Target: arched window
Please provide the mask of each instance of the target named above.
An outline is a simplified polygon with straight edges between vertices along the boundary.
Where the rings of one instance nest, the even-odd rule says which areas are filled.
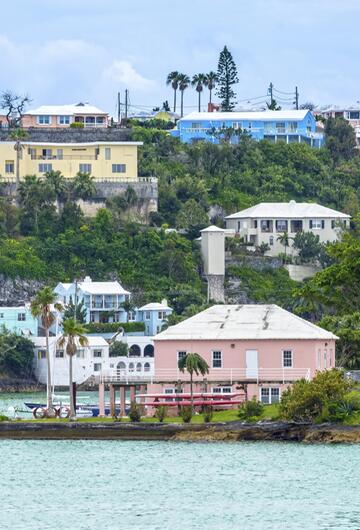
[[[146,362],[144,365],[144,370],[145,372],[149,372],[150,370],[150,363]]]
[[[120,361],[117,365],[117,369],[120,370],[126,370],[126,364],[122,361]]]
[[[151,344],[149,344],[145,346],[144,351],[144,357],[154,357],[154,346]]]
[[[133,344],[129,349],[129,357],[140,357],[141,355],[141,351],[140,347],[136,344]]]
[[[142,367],[141,363],[137,363],[136,366],[136,370],[137,372],[141,372],[142,368]]]
[[[129,364],[128,368],[129,372],[134,372],[134,363],[129,363]]]

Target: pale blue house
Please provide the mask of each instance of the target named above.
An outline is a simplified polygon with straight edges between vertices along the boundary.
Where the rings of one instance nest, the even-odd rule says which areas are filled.
[[[12,307],[0,307],[0,330],[4,328],[10,332],[14,332],[20,335],[31,336],[36,336],[38,333],[38,319],[33,317],[29,305],[22,305],[24,306]]]
[[[162,303],[150,303],[143,306],[135,310],[135,320],[139,322],[144,322],[145,326],[145,335],[150,336],[154,336],[161,331],[163,327],[167,322],[168,317],[172,314],[173,310],[168,305],[166,300],[162,300]]]
[[[177,128],[171,131],[172,135],[179,138],[183,143],[193,143],[199,141],[205,141],[218,144],[223,137],[230,135],[230,142],[234,144],[238,142],[238,132],[245,131],[255,140],[267,140],[274,143],[278,142],[293,143],[304,143],[317,148],[322,147],[324,140],[324,134],[316,131],[316,121],[312,113],[308,110],[290,110],[268,111],[228,112],[193,112],[177,121]]]

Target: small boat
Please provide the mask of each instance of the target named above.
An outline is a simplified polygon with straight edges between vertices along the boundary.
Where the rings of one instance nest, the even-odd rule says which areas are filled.
[[[80,417],[97,417],[99,414],[99,405],[85,404],[78,404],[76,407],[76,415]],[[46,408],[46,404],[42,403],[24,402],[24,404],[31,412],[38,408]],[[69,403],[54,403],[54,407],[69,407]],[[105,405],[105,415],[110,415],[110,405]],[[120,408],[116,407],[115,411],[116,415],[120,415]]]

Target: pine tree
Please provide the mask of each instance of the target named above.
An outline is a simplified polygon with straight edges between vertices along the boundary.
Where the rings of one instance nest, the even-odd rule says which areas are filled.
[[[221,52],[219,57],[217,77],[218,75],[218,87],[217,94],[221,100],[222,111],[232,111],[234,108],[236,103],[235,99],[236,95],[232,87],[234,84],[238,83],[238,79],[236,65],[230,52],[225,45],[224,48]]]

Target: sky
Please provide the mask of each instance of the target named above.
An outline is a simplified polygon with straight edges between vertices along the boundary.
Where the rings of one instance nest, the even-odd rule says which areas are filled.
[[[175,2],[171,0],[14,0],[3,2],[0,36],[0,91],[8,89],[30,95],[32,109],[43,104],[65,104],[87,101],[116,116],[117,91],[123,102],[125,88],[129,89],[131,111],[148,110],[166,100],[172,101],[172,89],[165,84],[167,73],[176,70],[190,75],[216,70],[219,54],[224,45],[228,46],[237,65],[239,82],[236,86],[237,100],[244,107],[252,97],[251,104],[263,101],[271,80],[279,97],[292,100],[297,85],[301,102],[311,101],[317,104],[356,104],[360,99],[359,36],[360,0],[183,0]],[[196,110],[197,95],[193,88],[185,92],[185,111]],[[205,92],[203,104],[209,95]]]

